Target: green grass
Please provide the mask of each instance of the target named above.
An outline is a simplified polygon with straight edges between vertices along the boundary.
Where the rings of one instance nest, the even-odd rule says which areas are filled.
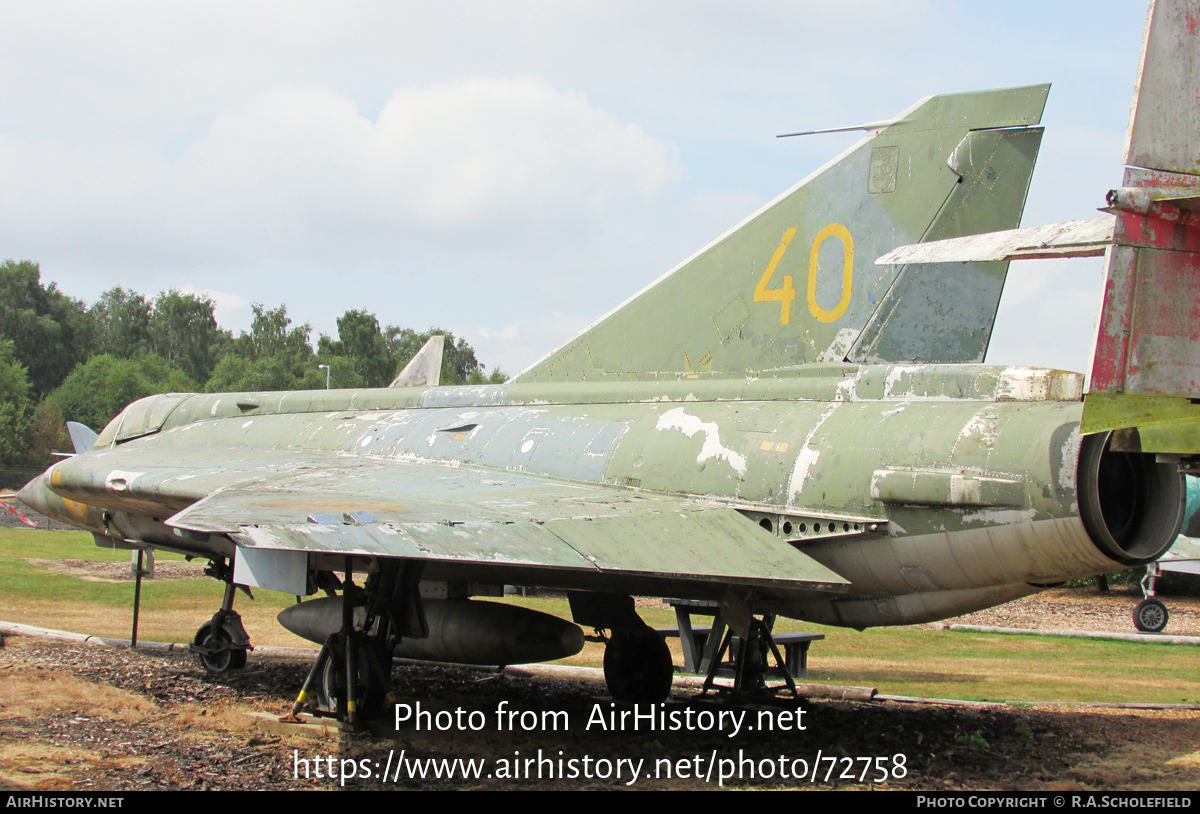
[[[937,631],[921,627],[871,629],[863,632],[780,620],[777,630],[824,633],[827,639],[812,645],[807,681],[873,687],[886,694],[1018,702],[1070,701],[1152,703],[1200,703],[1200,647],[1082,639]],[[129,561],[129,552],[100,549],[86,533],[0,528],[0,619],[101,635],[128,637],[133,584],[98,582],[54,573],[27,560]],[[219,605],[223,586],[212,579],[143,582],[142,639],[186,642]],[[289,596],[258,590],[254,603],[239,595],[237,604],[255,644],[308,645],[280,628],[274,620],[275,613],[295,600]],[[570,618],[566,601],[510,597],[504,601]],[[650,609],[639,611],[647,623],[656,627],[674,626],[675,618],[671,610]],[[600,666],[603,647],[590,643],[581,654],[563,663]],[[159,555],[159,562],[182,559],[174,555]],[[683,663],[675,640],[676,664]]]
[[[108,582],[57,573],[30,560],[54,561],[73,560],[128,563],[132,552],[96,547],[91,533],[25,529],[0,529],[0,620],[117,638],[130,638],[134,587],[132,581]],[[224,585],[212,579],[184,580],[152,580],[142,582],[139,634],[141,640],[184,642],[220,607]],[[255,643],[285,646],[311,646],[283,629],[273,620],[278,611],[295,601],[292,597],[260,589],[252,602],[240,592],[235,605]],[[158,552],[155,559],[160,563],[184,560],[183,556]]]

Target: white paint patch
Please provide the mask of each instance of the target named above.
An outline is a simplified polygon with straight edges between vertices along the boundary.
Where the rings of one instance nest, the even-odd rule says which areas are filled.
[[[243,423],[241,426],[243,429],[247,428],[252,425],[253,421],[252,419]]]
[[[1035,509],[1020,510],[1012,509],[987,509],[979,512],[963,515],[963,523],[979,522],[991,525],[1003,525],[1032,522],[1037,514]]]
[[[131,487],[134,481],[145,473],[117,470],[113,470],[106,475],[105,480],[105,484],[106,488],[112,491],[119,492],[125,491]]]
[[[366,447],[372,440],[371,436],[366,436],[361,439],[359,446],[362,447]]]
[[[534,446],[534,441],[531,439],[525,441],[522,445],[520,449],[521,453],[528,453]]]
[[[811,448],[811,443],[822,425],[839,407],[841,403],[831,403],[826,408],[821,417],[816,423],[805,439],[803,446],[797,457],[789,483],[789,505],[793,505],[808,479],[811,468],[819,459],[820,450]]]
[[[845,356],[860,333],[860,328],[844,328],[839,330],[833,341],[827,349],[821,353],[817,360],[819,362],[839,362],[844,360]]]
[[[218,408],[221,403],[221,399],[216,399],[213,404],[210,410],[210,416],[216,416]]]
[[[999,433],[998,426],[998,408],[994,405],[988,405],[972,416],[959,433],[952,451],[952,457],[957,454],[959,444],[967,440],[977,438],[980,445],[989,449],[994,446]]]
[[[884,384],[884,389],[883,398],[886,399],[892,396],[894,390],[905,374],[910,372],[911,368],[907,366],[898,365],[892,367],[887,374]]]
[[[678,429],[690,438],[698,432],[705,433],[705,440],[697,460],[700,463],[710,458],[724,459],[740,474],[745,474],[747,466],[745,456],[723,446],[720,442],[718,425],[714,422],[704,422],[697,416],[688,415],[682,407],[665,412],[657,422],[656,429],[661,430]]]
[[[1068,490],[1077,497],[1077,480],[1078,458],[1081,447],[1081,440],[1076,426],[1064,442],[1061,451],[1062,464],[1058,478],[1058,486],[1062,489]],[[1077,501],[1073,501],[1071,505],[1071,511],[1078,512]]]
[[[839,401],[851,401],[856,397],[858,384],[865,371],[861,369],[853,376],[844,378],[837,383],[836,388],[835,399]]]
[[[996,389],[996,400],[1031,401],[1048,400],[1079,401],[1083,394],[1083,376],[1077,373],[1037,368],[1007,367],[1000,375]]]
[[[906,404],[885,411],[879,415],[881,418],[888,417],[898,414],[904,411],[909,406]]]

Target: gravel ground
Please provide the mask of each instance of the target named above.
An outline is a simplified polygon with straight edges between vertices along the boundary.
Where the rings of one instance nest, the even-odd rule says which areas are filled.
[[[210,677],[185,657],[10,637],[0,657],[0,789],[340,789],[340,782],[328,778],[328,757],[381,773],[392,757],[485,760],[490,771],[518,756],[642,760],[647,772],[661,759],[696,765],[722,760],[778,763],[778,758],[824,762],[816,782],[742,777],[727,780],[725,787],[863,788],[861,758],[879,758],[894,774],[883,785],[887,788],[1056,790],[1196,788],[1200,783],[1200,713],[1190,710],[1107,710],[1081,707],[1023,708],[805,700],[805,731],[751,733],[583,731],[595,712],[613,712],[600,684],[569,679],[411,666],[394,671],[398,700],[433,712],[478,711],[487,724],[479,731],[418,732],[410,728],[386,737],[363,734],[319,739],[269,733],[251,721],[252,711],[277,716],[288,707],[306,672],[308,664],[254,657],[246,672]],[[1116,594],[1098,604],[1079,592],[1057,591],[963,619],[967,622],[1024,627],[1054,625],[1067,629],[1128,628],[1128,609],[1135,597]],[[543,788],[624,788],[627,779],[510,779],[414,778],[406,772],[401,778],[351,778],[345,789]],[[568,731],[509,731],[496,728],[495,712],[504,701],[512,710],[564,712],[571,725]],[[664,709],[679,712],[719,709],[756,715],[762,707],[714,706],[681,689]],[[716,775],[709,780],[642,777],[638,788],[715,788]],[[319,756],[326,771],[321,778],[294,776],[298,767],[314,767]],[[827,777],[830,757],[838,759],[836,772]]]
[[[953,624],[966,624],[1041,630],[1075,630],[1099,632],[1136,633],[1132,617],[1133,610],[1143,597],[1141,589],[1115,588],[1104,594],[1095,589],[1073,589],[1059,588],[1045,591],[1007,604],[937,623],[938,627]],[[1168,626],[1161,632],[1168,635],[1200,636],[1200,598],[1184,596],[1159,596],[1169,610]]]
[[[862,758],[880,759],[893,773],[882,786],[903,789],[1001,789],[1055,791],[1119,789],[1160,790],[1200,787],[1200,713],[1190,710],[1108,710],[1082,707],[1022,708],[804,700],[805,731],[751,733],[583,731],[595,711],[612,712],[602,684],[554,677],[486,673],[434,667],[408,667],[394,671],[398,701],[436,712],[482,712],[487,724],[479,731],[418,732],[409,728],[385,737],[362,734],[312,739],[295,734],[272,734],[251,719],[251,712],[276,717],[288,708],[307,671],[308,663],[252,657],[246,672],[210,677],[184,656],[11,637],[0,652],[0,789],[55,790],[168,790],[341,789],[341,782],[328,776],[328,768],[352,765],[377,776],[390,758],[482,759],[494,773],[502,761],[535,756],[643,760],[646,772],[668,757],[675,766],[749,760],[759,768],[782,757],[821,765],[816,782],[744,776],[727,780],[725,787],[864,788]],[[1133,632],[1131,612],[1141,592],[1119,588],[1104,596],[1092,590],[1055,590],[946,622],[1017,628]],[[625,789],[629,771],[622,778],[498,779],[356,777],[345,782],[345,789],[550,788]],[[565,712],[569,731],[504,731],[495,726],[495,712],[503,702],[509,710]],[[1164,597],[1171,615],[1166,634],[1200,635],[1200,599]],[[717,780],[641,776],[638,788],[716,788]],[[718,708],[680,689],[665,709],[681,713]],[[198,577],[196,564],[159,563],[156,578]],[[86,570],[91,578],[127,580],[128,564],[115,562],[107,572],[90,563]],[[756,715],[760,708],[722,705],[719,709]],[[83,565],[67,561],[52,565],[69,573]],[[295,774],[304,765],[313,770],[307,778]],[[314,777],[318,756],[326,771]]]

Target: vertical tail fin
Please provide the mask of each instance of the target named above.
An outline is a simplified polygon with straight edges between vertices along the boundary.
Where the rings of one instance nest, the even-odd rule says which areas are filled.
[[[1200,455],[1200,87],[1200,0],[1152,0],[1145,29],[1142,59],[1130,117],[1123,187],[1108,192],[1106,210],[1114,216],[903,247],[880,259],[880,263],[942,263],[1093,255],[1102,251],[1107,255],[1105,283],[1080,431],[1086,434],[1128,429],[1112,443],[1126,451]]]
[[[876,258],[900,244],[1014,227],[1018,224],[1041,137],[1039,123],[1049,85],[928,97],[876,131],[521,374],[516,381],[622,378],[705,373],[739,374],[846,357],[924,359],[932,350],[930,317],[937,314],[943,329],[950,306],[934,270],[897,276],[898,270],[875,265]],[[963,326],[949,362],[983,357],[1007,263],[975,267],[953,320]]]
[[[1130,119],[1123,186],[1108,193],[1108,210],[1116,215],[1113,242],[1108,255],[1105,284],[1081,431],[1092,432],[1137,427],[1139,448],[1148,452],[1200,453],[1200,283],[1200,88],[1196,85],[1200,64],[1200,0],[1153,0],[1148,14],[1141,62]]]
[[[389,385],[389,387],[434,386],[439,385],[444,347],[444,335],[432,335]]]

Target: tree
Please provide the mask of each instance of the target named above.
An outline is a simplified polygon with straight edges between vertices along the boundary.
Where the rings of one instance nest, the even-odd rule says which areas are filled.
[[[10,467],[24,462],[26,455],[25,437],[27,429],[28,400],[30,387],[25,368],[16,358],[12,340],[0,340],[0,466]]]
[[[375,315],[363,310],[348,310],[337,320],[339,338],[335,340],[323,335],[318,342],[318,353],[323,357],[340,357],[353,368],[366,387],[386,387],[395,376],[397,371],[395,360],[389,352],[387,340]]]
[[[106,291],[86,312],[91,322],[95,353],[112,355],[121,358],[132,358],[149,352],[152,346],[152,317],[153,303],[135,291],[127,291],[119,286]]]
[[[194,392],[198,390],[196,383],[160,357],[149,355],[134,359],[122,359],[106,354],[102,354],[77,367],[50,397],[61,411],[64,419],[80,422],[98,432],[129,403],[142,397],[167,392]]]
[[[308,324],[292,327],[284,304],[273,310],[256,303],[252,305],[254,316],[250,332],[241,334],[233,343],[230,351],[222,357],[206,386],[209,392],[265,391],[274,390],[318,389],[325,386],[325,374],[317,367],[318,362],[309,343],[311,328]],[[350,365],[334,365],[334,377],[351,372]]]
[[[445,336],[442,364],[441,384],[448,385],[471,383],[502,383],[505,379],[504,373],[497,368],[490,377],[486,375],[485,367],[480,364],[471,345],[461,338],[456,339],[452,332],[434,328],[420,334],[411,329],[389,326],[386,332],[389,353],[396,362],[396,371],[401,370],[421,348],[431,336],[441,334]]]
[[[42,401],[34,412],[28,436],[29,442],[28,464],[33,467],[44,469],[54,462],[53,452],[73,452],[73,446],[65,425],[65,420],[60,409],[52,399],[47,398]]]
[[[152,350],[195,382],[206,382],[212,373],[223,345],[228,341],[228,334],[219,330],[215,319],[213,301],[208,297],[182,293],[174,289],[159,293],[154,302],[150,322]]]
[[[8,260],[0,264],[0,337],[11,341],[16,360],[27,369],[33,397],[40,397],[60,384],[76,364],[88,355],[89,325],[82,302],[66,296],[53,282],[47,287],[41,286],[39,265],[28,261],[15,262]]]

